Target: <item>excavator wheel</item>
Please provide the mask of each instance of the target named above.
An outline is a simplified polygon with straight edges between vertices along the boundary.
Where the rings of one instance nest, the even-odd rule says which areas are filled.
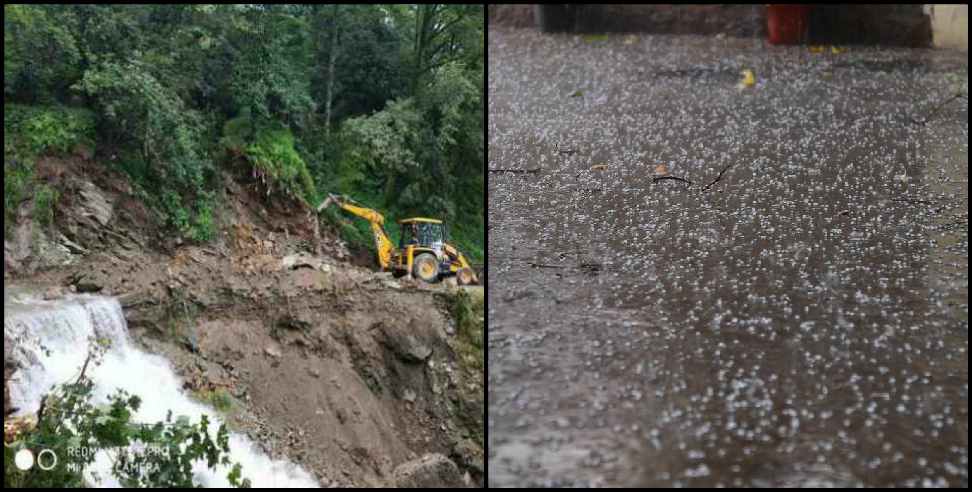
[[[474,278],[472,270],[469,268],[461,268],[456,272],[457,281],[459,285],[469,285],[473,283],[473,278]]]
[[[438,261],[434,254],[427,253],[423,253],[415,257],[413,264],[413,276],[428,283],[433,283],[438,280]]]

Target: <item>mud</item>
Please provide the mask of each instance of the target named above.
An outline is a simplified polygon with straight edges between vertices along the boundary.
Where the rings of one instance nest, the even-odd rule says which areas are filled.
[[[931,113],[932,108],[958,91],[967,94],[967,58],[945,51],[857,48],[841,53],[812,54],[804,47],[772,47],[755,40],[670,36],[612,36],[605,40],[491,28],[489,42],[489,167],[540,170],[537,174],[494,173],[490,175],[489,296],[489,485],[670,486],[967,486],[968,358],[968,96]],[[739,74],[745,68],[757,74],[754,87],[738,89]]]

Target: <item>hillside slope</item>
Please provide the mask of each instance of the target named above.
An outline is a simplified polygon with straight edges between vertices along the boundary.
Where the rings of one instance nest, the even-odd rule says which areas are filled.
[[[126,178],[87,156],[39,159],[37,177],[60,192],[50,227],[34,222],[31,199],[19,205],[16,223],[5,241],[5,283],[37,289],[52,299],[70,292],[95,292],[120,298],[132,337],[150,351],[168,356],[185,381],[184,388],[206,402],[217,402],[236,430],[247,433],[271,455],[285,456],[312,471],[323,485],[432,485],[414,470],[429,465],[428,453],[444,454],[457,464],[460,474],[437,476],[443,485],[471,485],[483,483],[483,387],[481,306],[476,324],[457,324],[453,314],[462,301],[454,287],[417,285],[350,263],[351,253],[332,228],[319,225],[311,212],[295,202],[267,201],[261,187],[242,173],[223,170],[217,238],[210,244],[192,245],[172,239],[153,226],[152,213],[133,193]]]

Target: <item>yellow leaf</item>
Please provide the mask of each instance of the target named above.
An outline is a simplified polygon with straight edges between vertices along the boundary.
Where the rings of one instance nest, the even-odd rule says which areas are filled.
[[[755,78],[754,74],[751,70],[747,69],[742,71],[743,78],[737,86],[739,90],[751,87],[755,84]]]
[[[845,49],[847,48],[840,48],[833,46],[831,46],[831,53],[834,54],[839,54],[847,50]]]
[[[755,84],[755,80],[754,73],[750,70],[747,69],[742,72],[744,77],[742,83],[747,86],[751,86]]]
[[[812,53],[821,53],[825,50],[823,46],[810,46],[808,50]]]
[[[630,45],[635,43],[638,42],[638,36],[631,34],[633,35],[628,35],[624,37],[623,43],[626,45]]]

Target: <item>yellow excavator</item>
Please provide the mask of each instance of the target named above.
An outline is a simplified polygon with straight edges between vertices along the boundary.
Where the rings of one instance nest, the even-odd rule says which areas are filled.
[[[331,194],[317,207],[318,214],[333,204],[348,212],[369,222],[374,236],[379,263],[384,270],[390,271],[397,277],[417,278],[428,283],[433,283],[450,276],[455,276],[459,285],[478,284],[478,278],[463,254],[455,247],[445,242],[444,225],[441,220],[418,217],[400,220],[401,230],[399,247],[395,248],[384,228],[384,216],[375,210],[357,204],[347,196]]]

